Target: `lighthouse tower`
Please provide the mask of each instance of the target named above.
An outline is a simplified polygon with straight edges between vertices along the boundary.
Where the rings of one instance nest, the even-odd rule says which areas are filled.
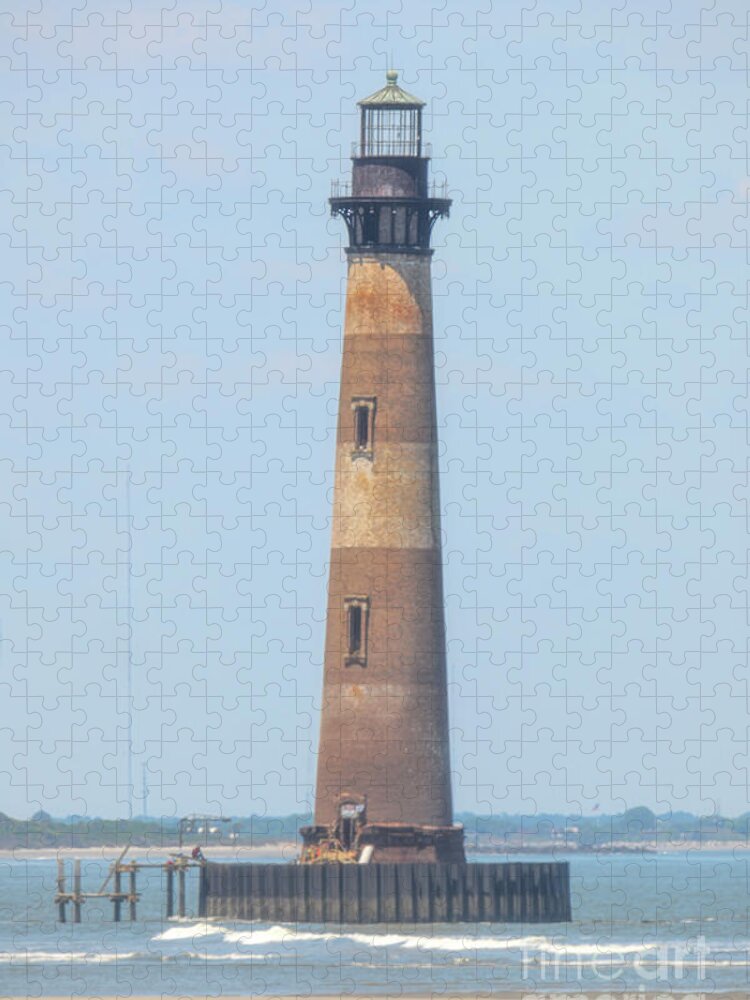
[[[334,184],[331,213],[342,216],[348,228],[348,276],[337,435],[324,680],[314,825],[303,829],[303,861],[464,861],[463,828],[453,824],[450,773],[432,316],[430,235],[436,219],[448,214],[450,201],[428,187],[429,154],[422,139],[423,102],[398,87],[397,72],[388,71],[386,86],[361,102],[361,136],[353,151],[352,187]]]

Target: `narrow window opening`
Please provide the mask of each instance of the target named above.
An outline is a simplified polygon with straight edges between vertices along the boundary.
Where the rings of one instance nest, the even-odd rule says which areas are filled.
[[[352,597],[345,599],[346,629],[344,642],[346,651],[345,658],[345,666],[366,666],[367,660],[367,644],[369,601],[368,597]]]
[[[349,610],[349,655],[357,654],[361,651],[362,631],[362,608],[358,605],[350,605]]]
[[[353,446],[352,457],[356,458],[363,457],[373,459],[374,426],[376,401],[376,397],[353,397],[351,403],[353,414]]]
[[[370,411],[368,405],[358,405],[355,409],[355,444],[358,450],[366,450],[369,445],[369,435]]]

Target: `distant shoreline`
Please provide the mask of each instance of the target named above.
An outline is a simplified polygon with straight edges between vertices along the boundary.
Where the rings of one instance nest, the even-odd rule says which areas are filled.
[[[494,849],[468,849],[467,854],[480,861],[483,855],[505,855],[522,861],[526,855],[577,856],[604,855],[608,856],[659,855],[693,852],[731,852],[750,849],[746,841],[696,841],[664,844],[618,845],[614,847],[607,845],[591,848],[557,846],[531,847],[522,848],[498,846]],[[46,858],[95,858],[110,861],[117,860],[125,845],[121,845],[77,846],[68,845],[30,848],[0,848],[0,859],[35,860]],[[200,845],[204,855],[209,859],[255,860],[280,857],[289,862],[296,861],[300,848],[294,840],[258,845]],[[189,855],[193,846],[192,842],[180,849],[177,845],[149,846],[131,845],[128,857],[164,859],[181,851]]]
[[[124,845],[76,846],[65,845],[42,848],[0,848],[0,858],[14,858],[18,860],[31,860],[43,858],[100,858],[107,861],[115,861],[123,851]],[[298,846],[290,841],[272,844],[239,846],[234,847],[215,845],[208,846],[200,845],[206,858],[231,858],[237,860],[276,857],[281,856],[292,862],[299,852]],[[178,845],[151,847],[132,845],[127,854],[128,858],[137,857],[142,860],[152,859],[165,859],[180,852],[189,855],[193,846],[191,842],[180,849]]]

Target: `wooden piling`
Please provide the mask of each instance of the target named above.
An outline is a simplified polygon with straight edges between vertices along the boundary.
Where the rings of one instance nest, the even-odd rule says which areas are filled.
[[[184,866],[180,866],[178,873],[178,916],[182,918],[186,916],[186,870]]]
[[[82,899],[81,892],[82,888],[81,881],[81,862],[79,858],[74,861],[73,884],[73,922],[77,924],[81,923],[81,907]]]
[[[66,911],[65,884],[65,867],[64,860],[58,857],[57,864],[57,887],[58,909],[58,917],[60,923],[66,923]]]
[[[120,867],[116,863],[114,873],[113,909],[113,919],[117,924],[121,919],[122,893],[122,881]]]
[[[205,912],[206,903],[205,900],[206,889],[205,864],[200,867],[199,878],[198,912],[200,914]]]
[[[171,863],[166,866],[166,918],[171,919],[174,915],[174,867]]]
[[[82,861],[77,859],[73,862],[72,883],[68,890],[65,862],[62,857],[57,859],[57,890],[54,901],[58,908],[58,918],[61,923],[66,922],[68,902],[73,905],[73,921],[80,924],[82,917],[82,905],[87,899],[94,898],[108,899],[113,905],[113,921],[120,923],[123,917],[122,908],[127,901],[130,921],[136,921],[139,896],[137,889],[137,873],[140,868],[166,869],[167,878],[166,882],[167,894],[166,907],[168,919],[174,915],[174,874],[177,869],[179,883],[178,908],[180,916],[186,916],[186,874],[189,867],[201,867],[185,859],[165,863],[136,862],[121,864],[121,858],[110,865],[108,874],[98,891],[82,891]],[[199,898],[199,908],[204,911],[206,886],[202,871]],[[290,913],[295,909],[297,892],[294,886],[288,894],[290,901]],[[106,887],[112,880],[113,884],[111,890]]]

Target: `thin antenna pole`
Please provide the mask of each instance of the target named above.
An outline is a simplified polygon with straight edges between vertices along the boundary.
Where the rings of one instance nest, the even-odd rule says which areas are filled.
[[[132,675],[132,656],[131,643],[132,621],[131,587],[132,567],[132,534],[130,492],[130,465],[126,469],[126,510],[128,545],[127,566],[126,599],[127,646],[126,650],[127,662],[127,676],[126,689],[128,713],[127,732],[127,778],[129,813],[129,818],[133,819],[133,734]]]

